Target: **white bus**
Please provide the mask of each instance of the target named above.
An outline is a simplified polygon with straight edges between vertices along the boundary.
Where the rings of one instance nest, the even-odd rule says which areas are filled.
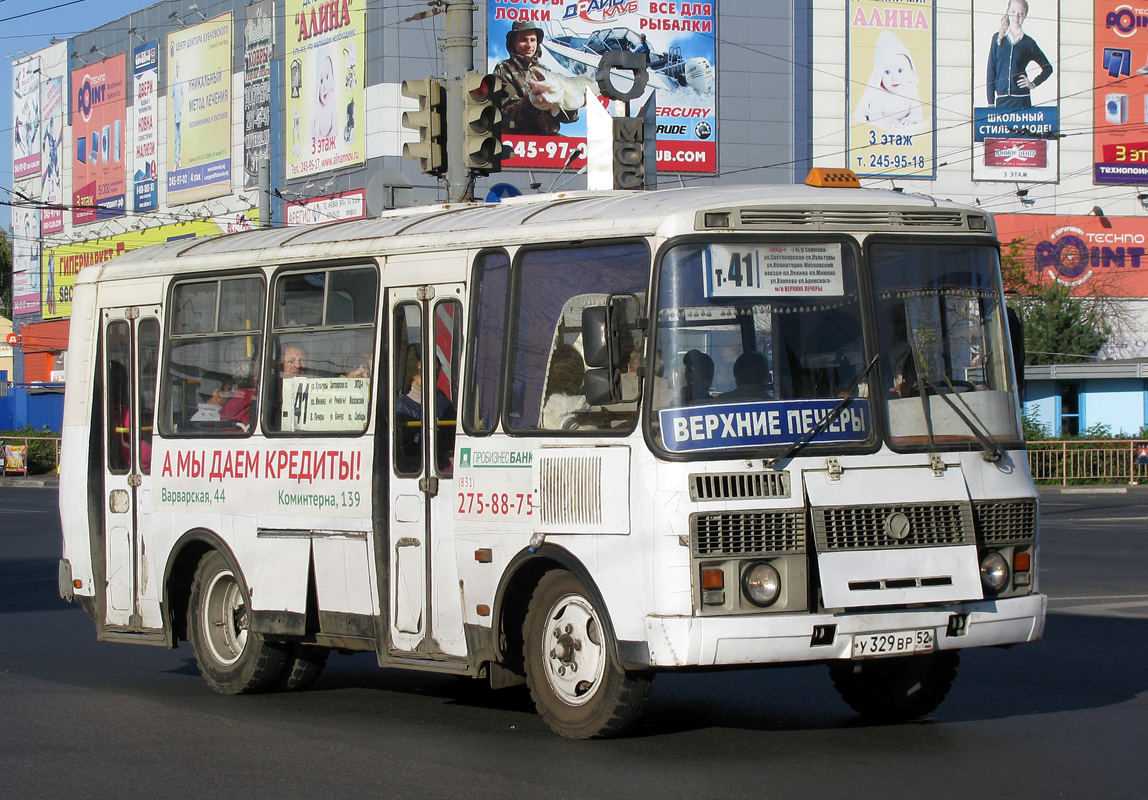
[[[64,542],[59,589],[94,619],[99,639],[176,647],[189,640],[209,687],[225,694],[304,687],[318,676],[330,651],[374,651],[379,664],[486,678],[495,689],[526,683],[546,724],[569,738],[617,735],[636,719],[657,672],[801,662],[825,664],[842,697],[860,714],[888,721],[930,713],[950,689],[962,647],[1010,646],[1042,636],[1046,603],[1036,584],[1038,498],[1025,459],[1015,370],[992,218],[977,209],[891,192],[812,185],[539,195],[502,202],[396,210],[377,219],[168,242],[83,270],[74,289],[60,497]]]

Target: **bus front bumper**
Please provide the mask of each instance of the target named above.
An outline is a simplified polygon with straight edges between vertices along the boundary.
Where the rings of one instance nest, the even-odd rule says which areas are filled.
[[[681,667],[764,664],[852,658],[853,637],[879,633],[898,633],[933,629],[938,650],[1008,645],[1039,640],[1043,633],[1047,601],[1046,595],[1036,594],[1023,597],[956,604],[938,608],[815,614],[766,614],[713,617],[646,617],[650,667]]]

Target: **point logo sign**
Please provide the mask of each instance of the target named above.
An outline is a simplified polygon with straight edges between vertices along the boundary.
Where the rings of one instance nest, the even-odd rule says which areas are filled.
[[[1126,38],[1131,37],[1135,32],[1137,28],[1148,28],[1148,9],[1135,9],[1127,5],[1122,5],[1106,15],[1105,22],[1106,29],[1114,29],[1117,35]]]
[[[1079,286],[1089,280],[1097,268],[1140,268],[1148,249],[1148,238],[1144,234],[1107,232],[1101,233],[1087,233],[1079,227],[1065,226],[1055,231],[1050,240],[1041,241],[1035,246],[1034,263],[1035,270],[1064,285],[1074,287]]]
[[[94,78],[85,74],[77,92],[76,107],[79,111],[84,122],[90,122],[93,107],[105,101],[106,85],[104,84],[105,76],[101,75]]]

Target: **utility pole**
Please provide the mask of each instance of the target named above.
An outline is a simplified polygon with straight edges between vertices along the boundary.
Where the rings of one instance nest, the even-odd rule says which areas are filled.
[[[473,50],[475,46],[473,15],[477,7],[468,0],[446,0],[445,31],[443,46],[445,71],[444,82],[447,96],[446,135],[448,197],[450,202],[458,202],[472,199],[468,178],[465,155],[464,109],[465,75],[473,69]]]

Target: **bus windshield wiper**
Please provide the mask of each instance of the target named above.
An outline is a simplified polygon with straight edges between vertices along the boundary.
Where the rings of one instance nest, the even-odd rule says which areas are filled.
[[[923,378],[924,383],[953,410],[975,436],[984,451],[984,459],[989,462],[998,462],[1004,457],[1005,451],[1002,445],[992,436],[987,427],[983,424],[964,400],[960,398],[955,388],[948,378],[942,374],[941,378],[949,392],[957,396],[961,403],[977,421],[979,425],[975,425],[963,411],[949,398],[948,393],[941,392],[941,388],[927,378]]]
[[[878,360],[879,355],[875,355],[862,371],[855,377],[845,392],[840,402],[810,431],[792,443],[779,455],[766,461],[766,467],[772,469],[780,462],[790,457],[821,433],[834,421],[853,398],[852,393],[869,372]]]

